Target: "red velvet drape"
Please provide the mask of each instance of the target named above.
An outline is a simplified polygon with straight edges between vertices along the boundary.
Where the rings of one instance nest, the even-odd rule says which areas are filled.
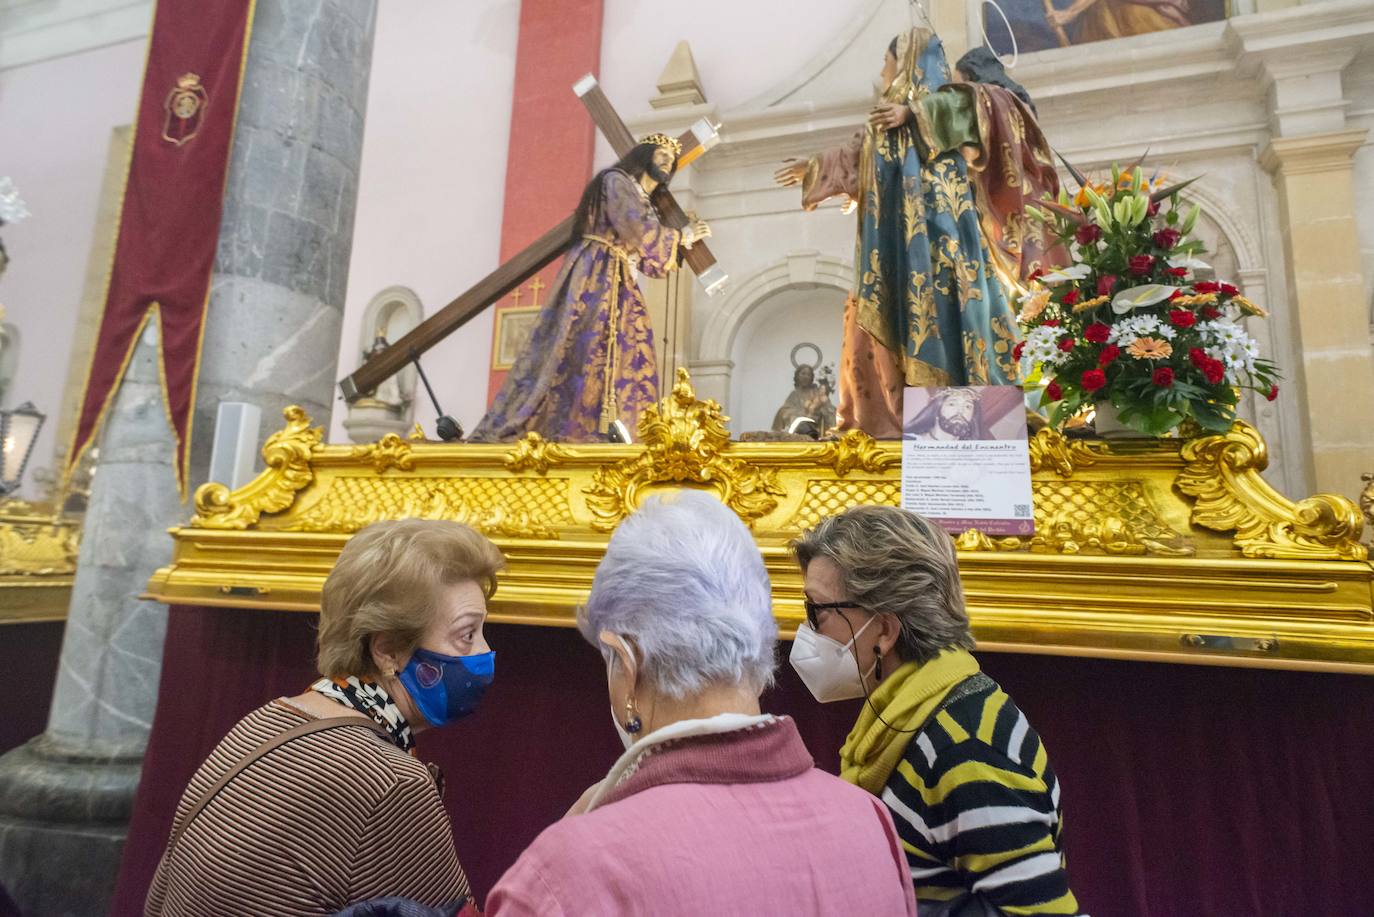
[[[998,654],[982,654],[983,667],[1006,688],[1042,734],[1063,787],[1070,876],[1082,906],[1098,917],[1121,915],[1374,915],[1374,765],[1374,678]],[[479,713],[460,724],[420,736],[421,754],[444,767],[459,853],[477,893],[484,896],[521,850],[611,764],[620,746],[611,725],[600,657],[571,630],[492,625],[488,638],[498,653],[498,678]],[[272,697],[300,691],[313,676],[313,617],[303,614],[172,608],[159,702],[113,912],[138,915],[177,801],[194,768],[240,716]],[[784,662],[764,709],[793,715],[820,766],[834,770],[838,748],[857,710],[856,704],[815,705]]]

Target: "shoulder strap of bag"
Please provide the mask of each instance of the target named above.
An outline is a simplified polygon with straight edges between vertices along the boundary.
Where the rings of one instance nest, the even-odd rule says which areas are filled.
[[[375,722],[362,718],[345,716],[320,719],[308,721],[279,734],[241,759],[218,779],[196,802],[173,834],[168,845],[169,852],[174,848],[180,837],[195,818],[231,780],[250,765],[276,749],[301,737],[314,733],[347,726],[360,726],[371,730],[391,742],[391,735]]]

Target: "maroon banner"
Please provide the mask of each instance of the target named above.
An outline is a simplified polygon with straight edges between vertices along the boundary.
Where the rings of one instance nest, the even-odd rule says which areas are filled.
[[[175,463],[179,488],[185,498],[190,440],[203,325],[217,245],[225,185],[254,0],[159,0],[156,6],[114,254],[101,320],[67,464],[69,472],[94,440],[126,370],[139,335],[151,320],[159,325],[161,373],[167,410],[177,441]]]

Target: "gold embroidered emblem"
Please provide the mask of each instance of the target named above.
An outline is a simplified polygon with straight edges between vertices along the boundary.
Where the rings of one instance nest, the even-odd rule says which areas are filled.
[[[178,147],[183,145],[195,137],[201,127],[204,111],[208,103],[208,95],[196,73],[187,73],[178,78],[177,84],[169,93],[164,104],[166,114],[162,138]]]

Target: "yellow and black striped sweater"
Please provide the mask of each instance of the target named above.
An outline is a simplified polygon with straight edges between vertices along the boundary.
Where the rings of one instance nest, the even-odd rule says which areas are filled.
[[[1061,844],[1062,821],[1059,806],[1059,788],[1044,745],[1025,717],[995,682],[980,673],[955,686],[938,711],[914,736],[885,786],[881,797],[893,815],[911,871],[918,901],[952,901],[971,892],[1010,915],[1079,915],[1078,905],[1069,887]]]

